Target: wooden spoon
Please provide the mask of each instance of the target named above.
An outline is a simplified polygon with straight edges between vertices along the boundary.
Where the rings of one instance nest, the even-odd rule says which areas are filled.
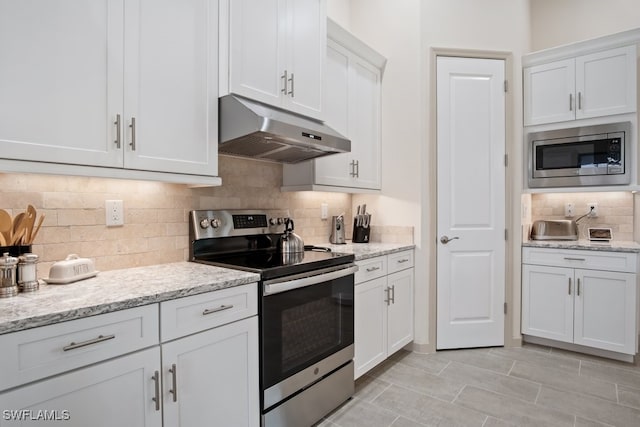
[[[25,222],[25,234],[23,240],[24,244],[30,244],[32,237],[33,229],[35,222],[37,214],[36,210],[33,206],[29,204],[25,213],[25,217],[23,219]]]
[[[30,241],[27,243],[30,245],[32,244],[36,237],[44,220],[45,216],[45,214],[41,214],[41,215],[38,220],[37,223],[35,230],[33,232],[30,237]]]
[[[10,244],[12,237],[12,220],[10,216],[6,210],[0,209],[0,234],[2,234],[4,238],[5,244],[6,245]]]
[[[23,224],[24,213],[18,213],[13,219],[12,232],[12,236],[11,245],[19,245],[22,239],[25,230]]]

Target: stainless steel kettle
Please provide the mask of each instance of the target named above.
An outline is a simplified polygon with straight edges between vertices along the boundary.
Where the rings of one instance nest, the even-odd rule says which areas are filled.
[[[285,221],[285,232],[280,239],[279,248],[281,253],[304,253],[304,243],[302,238],[293,232],[294,228],[294,222],[288,217]]]

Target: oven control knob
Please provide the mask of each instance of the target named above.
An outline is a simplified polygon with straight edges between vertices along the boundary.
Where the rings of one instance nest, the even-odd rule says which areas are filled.
[[[220,223],[219,219],[215,218],[214,217],[211,221],[211,226],[215,229],[220,227]]]
[[[207,218],[200,220],[200,227],[203,229],[207,229],[209,226],[209,220]]]
[[[277,224],[277,220],[274,218],[270,218],[269,221],[269,225],[272,226],[276,225]]]
[[[277,223],[278,225],[282,225],[284,222],[284,218],[277,218]]]

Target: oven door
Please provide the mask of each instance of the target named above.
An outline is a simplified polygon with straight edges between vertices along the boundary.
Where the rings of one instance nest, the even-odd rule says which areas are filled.
[[[263,295],[261,302],[261,388],[264,392],[263,408],[267,409],[281,400],[314,382],[353,359],[354,327],[354,274],[359,267],[350,264],[345,266],[267,281],[263,282]]]

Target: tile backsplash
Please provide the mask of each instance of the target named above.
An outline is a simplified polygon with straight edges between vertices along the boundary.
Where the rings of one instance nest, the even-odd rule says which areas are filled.
[[[188,256],[188,212],[193,209],[255,208],[288,209],[295,221],[296,231],[309,244],[328,242],[330,222],[320,219],[321,203],[328,203],[330,216],[344,212],[347,217],[351,217],[351,195],[341,193],[299,192],[281,193],[280,188],[282,181],[282,165],[222,156],[219,161],[219,171],[224,183],[221,187],[191,188],[185,185],[154,182],[29,174],[0,174],[0,208],[7,210],[13,217],[31,203],[40,214],[45,213],[45,220],[31,250],[40,256],[38,277],[47,277],[50,265],[72,253],[94,259],[98,270],[108,270],[186,260]],[[123,200],[125,225],[118,227],[105,227],[105,199]]]
[[[563,193],[531,194],[531,220],[550,219],[577,219],[589,211],[588,203],[598,203],[598,218],[585,217],[577,223],[580,234],[579,239],[587,239],[587,228],[592,227],[604,227],[612,229],[613,240],[624,241],[634,241],[634,195],[630,192],[595,192],[591,193]],[[572,203],[574,207],[574,218],[565,218],[565,203]]]

